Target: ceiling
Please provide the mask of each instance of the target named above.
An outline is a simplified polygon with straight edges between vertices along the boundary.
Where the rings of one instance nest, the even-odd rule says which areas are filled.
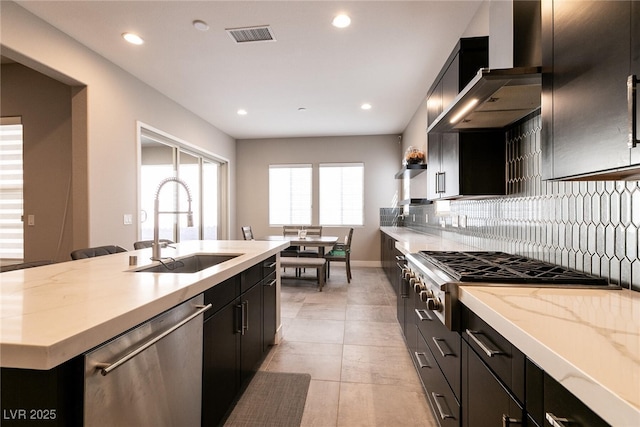
[[[415,113],[444,62],[480,6],[481,1],[356,1],[352,2],[306,1],[27,1],[17,3],[130,73],[181,105],[236,139],[353,135],[400,134]],[[236,44],[224,29],[269,24],[277,41]],[[330,22],[337,13],[347,13],[351,18],[351,26],[343,29],[334,28]],[[142,46],[129,45],[120,37],[123,32],[136,32],[146,41]],[[195,19],[205,21],[209,26],[209,31],[199,31],[191,24]],[[359,107],[366,102],[373,106],[367,112]],[[245,109],[248,114],[243,116],[237,114],[238,109]]]

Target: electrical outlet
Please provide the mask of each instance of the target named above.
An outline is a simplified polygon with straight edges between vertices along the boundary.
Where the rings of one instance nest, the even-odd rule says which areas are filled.
[[[428,224],[429,222],[429,218],[428,214],[425,214],[425,223]]]
[[[467,219],[466,215],[460,215],[459,218],[459,226],[462,228],[466,228],[467,226]]]
[[[133,221],[132,214],[124,214],[123,217],[123,221],[124,225],[132,225],[133,223]]]
[[[459,224],[459,219],[458,215],[453,215],[451,216],[452,222],[452,227],[456,227],[457,228]]]

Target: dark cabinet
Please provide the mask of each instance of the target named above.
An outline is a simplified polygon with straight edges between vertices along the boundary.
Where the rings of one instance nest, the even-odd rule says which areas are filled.
[[[464,372],[463,379],[463,396],[462,405],[464,409],[462,425],[466,427],[485,427],[504,426],[512,424],[524,425],[524,411],[521,405],[514,397],[509,390],[484,363],[466,342],[463,346],[463,368]]]
[[[427,138],[427,177],[428,181],[427,198],[431,200],[505,194],[506,187],[505,170],[505,137],[503,132],[493,131],[491,132],[444,133],[429,132]],[[488,37],[483,37],[461,39],[438,76],[427,97],[427,120],[429,126],[436,119],[480,69],[488,66]]]
[[[440,427],[459,427],[461,410],[460,404],[450,388],[444,375],[438,366],[432,353],[421,334],[417,335],[417,349],[411,354],[426,392],[428,400],[437,421]]]
[[[551,377],[533,362],[527,359],[526,364],[526,406],[529,418],[529,425],[537,426],[560,425],[567,425],[579,427],[604,427],[609,425],[557,381]]]
[[[202,426],[217,426],[222,421],[245,384],[255,373],[269,345],[273,342],[276,326],[276,315],[275,256],[267,260],[255,265],[236,276],[205,291],[205,304],[212,303],[212,308],[205,318],[203,344],[203,389]]]
[[[381,259],[383,270],[394,290],[397,292],[399,284],[400,274],[400,269],[399,265],[401,257],[403,256],[401,252],[395,248],[396,240],[392,237],[381,231]]]
[[[640,171],[640,147],[629,147],[630,115],[627,83],[630,75],[640,76],[640,4],[635,1],[617,1],[613,2],[587,1],[543,0],[542,17],[543,32],[542,123],[543,179],[615,179],[636,178]],[[639,119],[636,111],[635,123]]]
[[[237,334],[238,312],[235,301],[230,303],[205,320],[203,332],[204,339],[203,344],[203,391],[202,426],[214,426],[219,424],[232,404],[240,389],[238,373],[238,364],[240,352],[240,341]]]

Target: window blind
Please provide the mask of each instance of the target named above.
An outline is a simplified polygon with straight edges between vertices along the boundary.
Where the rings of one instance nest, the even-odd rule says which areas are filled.
[[[364,219],[364,163],[341,163],[339,164],[320,164],[319,169],[319,217],[320,225],[333,226],[356,225],[363,225]]]
[[[309,164],[300,164],[296,165],[269,165],[269,221],[270,225],[311,225],[312,195],[312,166]]]
[[[23,260],[24,254],[23,205],[23,132],[21,123],[15,124],[16,120],[10,121],[3,119],[0,123],[0,259]]]

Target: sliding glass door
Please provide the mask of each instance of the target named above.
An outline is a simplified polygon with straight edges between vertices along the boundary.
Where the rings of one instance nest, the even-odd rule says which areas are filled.
[[[143,128],[141,132],[140,199],[141,206],[140,221],[140,240],[153,240],[154,212],[154,202],[159,184],[166,178],[177,177],[187,185],[191,199],[191,210],[193,214],[193,223],[190,227],[187,222],[188,198],[187,191],[179,184],[172,182],[163,185],[158,195],[160,212],[179,212],[175,214],[163,213],[159,214],[159,237],[177,242],[204,239],[215,240],[219,238],[220,222],[220,178],[221,162],[202,154],[185,148],[178,142]]]

